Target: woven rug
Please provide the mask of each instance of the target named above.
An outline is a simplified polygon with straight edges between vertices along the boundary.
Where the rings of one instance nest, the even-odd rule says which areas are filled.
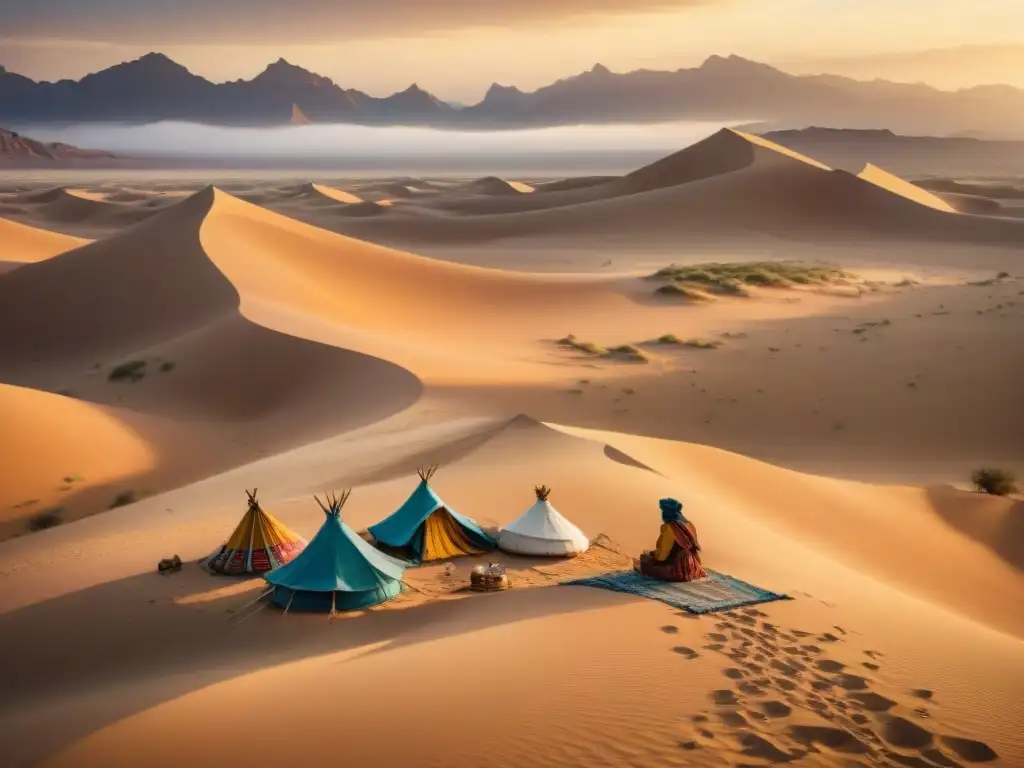
[[[672,583],[651,579],[635,571],[627,571],[562,582],[563,584],[596,587],[635,595],[660,601],[693,614],[705,614],[755,604],[792,599],[788,596],[765,590],[730,576],[707,569],[707,578],[682,583]]]

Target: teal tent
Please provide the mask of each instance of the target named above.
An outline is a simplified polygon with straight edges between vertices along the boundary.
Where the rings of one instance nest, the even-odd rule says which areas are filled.
[[[418,471],[420,482],[417,488],[399,509],[386,519],[369,528],[376,542],[393,550],[412,563],[419,563],[465,555],[479,554],[494,549],[497,545],[496,540],[483,531],[475,521],[453,511],[440,499],[428,484],[436,469],[436,465]]]
[[[271,601],[289,610],[331,612],[364,608],[390,600],[400,593],[405,564],[371,546],[341,520],[341,511],[350,494],[350,490],[345,490],[340,497],[327,495],[327,506],[314,497],[327,517],[318,532],[301,553],[288,563],[266,574],[264,578],[272,587]]]

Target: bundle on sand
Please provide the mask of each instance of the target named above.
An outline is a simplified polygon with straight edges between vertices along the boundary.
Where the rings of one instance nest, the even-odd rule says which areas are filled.
[[[161,560],[158,564],[158,572],[163,574],[174,571],[180,571],[182,567],[182,562],[179,556],[176,554],[171,558],[166,558]]]
[[[509,588],[510,584],[505,568],[499,564],[492,562],[487,567],[475,566],[471,573],[471,589],[478,591],[497,591]]]

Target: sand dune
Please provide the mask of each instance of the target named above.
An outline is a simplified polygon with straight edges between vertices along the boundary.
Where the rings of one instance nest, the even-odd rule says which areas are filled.
[[[858,178],[865,180],[891,192],[902,196],[921,204],[944,212],[955,213],[959,211],[941,198],[872,164],[867,164],[863,170],[858,174]]]
[[[0,266],[0,271],[7,271],[21,264],[43,261],[86,244],[86,240],[28,226],[0,217],[0,265],[8,264],[6,268]]]
[[[155,208],[109,201],[103,195],[80,190],[59,187],[54,189],[22,194],[14,197],[20,204],[29,208],[28,217],[30,221],[60,230],[70,230],[74,232],[88,232],[94,230],[115,231],[144,220],[155,212]]]
[[[539,203],[536,209],[449,219],[370,220],[349,222],[344,232],[372,240],[383,239],[414,246],[419,242],[467,242],[497,240],[521,236],[575,236],[580,240],[615,234],[652,242],[701,233],[730,237],[746,231],[785,239],[829,242],[857,238],[994,243],[1020,247],[1024,242],[1024,230],[1018,222],[949,215],[908,196],[906,185],[896,192],[843,171],[835,170],[760,138],[727,130],[617,181],[576,190],[529,197]],[[887,177],[889,186],[898,186]]]
[[[871,167],[861,179],[743,133],[726,131],[625,177],[498,194],[412,178],[342,183],[361,202],[337,200],[330,186],[234,179],[235,196],[211,186],[101,240],[89,243],[0,220],[0,244],[25,263],[0,277],[0,424],[0,616],[0,733],[5,765],[201,765],[229,743],[233,760],[311,765],[446,764],[549,768],[576,766],[921,765],[1023,765],[1024,616],[1024,502],[956,489],[982,464],[1023,471],[1018,381],[1024,358],[1018,221],[950,213],[915,186]],[[566,562],[489,554],[408,570],[408,590],[392,603],[337,618],[264,610],[240,626],[228,621],[261,592],[262,581],[213,578],[195,564],[231,532],[244,508],[243,488],[259,487],[264,506],[308,538],[324,520],[310,494],[354,485],[344,519],[361,530],[394,509],[414,487],[417,466],[440,463],[431,485],[453,508],[495,527],[519,517],[544,482],[557,508],[596,541],[588,554]],[[630,567],[630,557],[654,545],[664,496],[678,497],[699,529],[705,565],[795,598],[699,618],[633,596],[558,584],[565,579]],[[650,264],[748,258],[819,258],[861,273],[846,286],[751,287],[749,296],[690,302],[655,297]],[[47,207],[125,209],[108,183],[84,190],[49,189],[8,201],[45,225]],[[493,558],[508,566],[514,589],[489,596],[459,592],[473,565]],[[547,275],[520,271],[544,262],[550,271],[612,242],[618,250],[598,271]],[[432,245],[433,259],[318,228],[291,215],[371,239]],[[454,264],[455,241],[501,269]],[[274,729],[254,729],[273,699],[301,690],[275,712]],[[53,652],[54,627],[74,629],[74,652]],[[379,733],[398,718],[407,736],[382,750]],[[186,564],[181,572],[157,576],[155,562],[176,553]],[[407,189],[392,211],[381,203],[387,185]],[[343,744],[325,734],[363,733]]]
[[[289,191],[289,195],[293,198],[313,200],[317,202],[328,201],[336,203],[355,204],[363,202],[359,197],[343,190],[315,183],[307,183]]]
[[[61,749],[52,765],[77,765],[101,759],[118,766],[175,747],[175,758],[201,760],[217,740],[249,729],[266,690],[302,684],[312,693],[278,718],[280,727],[308,727],[342,683],[349,694],[335,702],[334,711],[370,730],[388,710],[418,722],[416,749],[443,750],[450,765],[470,764],[482,751],[507,765],[622,764],[639,755],[644,764],[662,764],[676,754],[691,717],[705,712],[715,738],[700,739],[702,757],[711,766],[740,756],[751,735],[784,750],[807,727],[824,739],[841,736],[842,708],[805,706],[803,676],[787,672],[792,661],[831,671],[855,692],[872,693],[912,731],[913,688],[934,691],[928,730],[991,745],[1009,766],[1023,754],[1011,721],[1020,714],[1013,677],[1024,669],[1018,641],[947,610],[948,596],[908,597],[940,568],[931,547],[897,548],[918,527],[920,541],[995,576],[999,566],[946,529],[910,491],[841,483],[789,473],[724,452],[611,433],[570,434],[521,418],[475,427],[476,445],[433,443],[428,455],[448,458],[433,485],[456,509],[504,522],[522,511],[514,493],[495,496],[494,487],[529,489],[539,476],[559,493],[560,507],[591,535],[602,531],[628,550],[647,544],[656,528],[656,498],[669,493],[682,499],[701,528],[707,561],[757,582],[796,593],[795,601],[760,606],[757,613],[683,620],[662,605],[593,590],[552,586],[567,565],[522,566],[524,584],[506,595],[430,601],[415,592],[387,607],[329,625],[320,617],[257,615],[243,632],[224,631],[226,613],[251,599],[252,589],[240,591],[190,566],[171,580],[138,571],[174,544],[187,560],[207,552],[209,539],[238,519],[237,487],[246,477],[225,478],[4,546],[20,567],[9,569],[0,627],[18,632],[18,663],[4,655],[0,665],[19,708],[0,723],[20,731],[13,754],[16,763]],[[269,460],[248,473],[287,481],[294,488],[317,481],[316,472],[297,478],[297,467],[320,464],[319,482],[340,481],[353,450],[389,457],[380,468],[416,462],[416,445],[380,452],[384,430],[348,447],[312,447],[287,461]],[[451,743],[441,724],[468,694],[459,687],[429,684],[454,674],[483,647],[510,660],[491,671],[491,687],[502,690],[500,715],[484,706],[462,715],[471,741]],[[725,672],[758,661],[721,655],[710,646],[721,635],[728,654],[741,647],[741,626],[759,630],[762,620],[785,632],[809,633],[798,656],[754,638],[773,679],[752,691],[748,675]],[[408,475],[357,489],[349,523],[363,526],[408,493]],[[79,653],[52,659],[41,641],[57,616],[100,620],[108,632],[79,638]],[[277,515],[305,534],[315,529],[318,513],[303,495],[291,501],[270,497]],[[732,731],[729,717],[762,700],[787,701],[778,730],[759,720]],[[526,756],[507,737],[510,719],[548,746]],[[313,738],[289,747],[290,758],[317,765],[324,745]],[[359,740],[346,753],[356,765],[379,759],[379,745]],[[239,740],[239,756],[275,754],[277,740]],[[66,727],[59,741],[44,739],[46,715],[59,707]],[[413,692],[397,703],[380,681],[398,674]],[[994,598],[970,609],[979,620],[1007,618]],[[844,510],[824,520],[817,510],[826,487]],[[439,582],[439,566],[411,573],[421,590]],[[609,457],[607,444],[654,468],[652,472]],[[574,683],[551,687],[548,669],[557,662]],[[955,676],[938,660],[966,647]],[[822,765],[842,765],[843,751],[821,753]],[[864,564],[871,547],[884,544],[880,563]],[[864,727],[883,742],[883,724],[868,719]],[[86,695],[100,685],[106,693],[101,708]],[[139,603],[146,622],[124,606]],[[840,687],[837,701],[853,701]],[[42,576],[60,572],[61,583]]]
[[[466,192],[487,195],[506,195],[529,194],[535,190],[532,186],[520,182],[504,180],[498,177],[490,176],[478,179],[467,184],[462,189]]]

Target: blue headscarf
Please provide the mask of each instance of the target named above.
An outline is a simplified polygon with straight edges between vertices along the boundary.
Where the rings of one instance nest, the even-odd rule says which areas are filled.
[[[673,498],[664,498],[659,501],[659,506],[661,510],[663,522],[668,523],[673,522],[683,523],[688,522],[682,512],[682,504],[677,500]]]

